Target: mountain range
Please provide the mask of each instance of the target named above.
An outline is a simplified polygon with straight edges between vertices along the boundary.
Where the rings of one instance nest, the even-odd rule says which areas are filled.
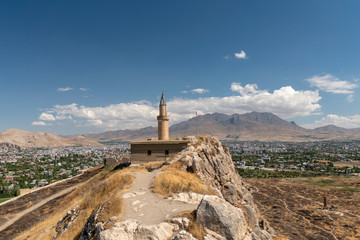
[[[337,140],[353,140],[360,139],[360,128],[348,129],[330,125],[314,129],[307,129],[299,126],[294,122],[288,122],[271,113],[267,113],[251,112],[252,113],[225,115],[227,114],[216,113],[197,116],[186,121],[175,124],[170,127],[170,137],[174,138],[192,135],[209,135],[217,137],[223,140],[256,141],[314,141]],[[85,137],[99,142],[122,141],[126,141],[150,139],[157,139],[157,127],[147,127],[142,129],[109,131],[103,133],[82,135]]]
[[[193,135],[207,135],[214,136],[222,140],[253,141],[292,141],[296,142],[305,141],[348,140],[360,140],[360,128],[356,128],[348,129],[330,125],[313,129],[307,129],[299,126],[295,123],[286,121],[271,113],[267,113],[251,112],[252,113],[225,115],[227,114],[216,113],[201,115],[173,125],[169,129],[171,138],[175,138]],[[34,132],[30,132],[18,129],[9,129],[0,133],[0,149],[18,148],[39,147],[52,147],[82,145],[99,145],[99,143],[141,140],[148,139],[157,139],[157,127],[146,127],[138,129],[110,131],[96,134],[89,134],[74,136],[60,136],[54,133]]]

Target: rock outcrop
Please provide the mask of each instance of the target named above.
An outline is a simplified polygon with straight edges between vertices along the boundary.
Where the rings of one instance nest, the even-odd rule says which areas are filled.
[[[103,207],[103,204],[99,204],[93,211],[89,217],[88,218],[80,234],[79,240],[88,240],[92,239],[100,234],[100,233],[103,229],[103,227],[104,223],[98,221],[98,217]]]
[[[81,210],[78,209],[78,206],[73,209],[68,211],[66,215],[66,216],[59,220],[55,228],[56,233],[53,238],[53,240],[57,238],[57,236],[61,235],[63,233],[67,230],[68,230],[71,225],[72,225],[74,221],[78,216],[80,214]]]
[[[218,139],[211,137],[189,137],[191,143],[189,147],[174,157],[174,161],[179,161],[183,162],[183,170],[189,171],[195,173],[203,181],[211,185],[218,194],[220,198],[216,200],[211,197],[205,196],[199,206],[200,213],[198,221],[203,224],[211,230],[223,236],[226,233],[219,229],[211,227],[217,223],[230,220],[222,217],[220,207],[229,212],[228,218],[235,218],[241,221],[242,226],[229,226],[229,233],[232,237],[226,235],[226,239],[246,239],[250,237],[253,239],[271,239],[271,235],[273,231],[266,221],[262,218],[258,212],[251,193],[245,188],[239,175],[235,170],[229,150],[221,144]],[[207,210],[212,209],[212,217],[205,214],[203,210],[207,205]],[[220,200],[221,198],[232,206],[225,206],[225,202]],[[231,216],[232,211],[237,216]],[[237,230],[230,230],[232,228],[237,228]],[[230,234],[236,232],[236,234]]]
[[[235,207],[229,203],[222,199],[216,196],[210,196],[206,195],[202,200],[197,209],[196,218],[197,222],[203,226],[223,236],[228,240],[237,240],[243,238],[247,231],[247,225],[243,211],[239,208]]]
[[[0,145],[0,149],[5,150],[21,150],[21,147],[15,144],[10,143],[6,142],[1,142]]]

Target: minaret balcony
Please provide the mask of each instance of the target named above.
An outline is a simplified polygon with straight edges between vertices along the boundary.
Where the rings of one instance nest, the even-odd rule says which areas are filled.
[[[169,121],[169,116],[157,116],[157,120],[168,121]]]

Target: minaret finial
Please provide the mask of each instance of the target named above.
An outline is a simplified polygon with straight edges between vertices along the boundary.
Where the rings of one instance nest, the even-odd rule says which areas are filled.
[[[160,102],[160,106],[166,106],[166,104],[164,95],[164,91],[163,89],[161,98]]]

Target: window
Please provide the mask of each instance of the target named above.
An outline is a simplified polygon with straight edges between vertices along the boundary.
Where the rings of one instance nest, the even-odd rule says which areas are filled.
[[[165,150],[165,155],[168,156],[169,154],[169,150]]]
[[[151,150],[148,150],[147,155],[150,156],[151,156]]]

